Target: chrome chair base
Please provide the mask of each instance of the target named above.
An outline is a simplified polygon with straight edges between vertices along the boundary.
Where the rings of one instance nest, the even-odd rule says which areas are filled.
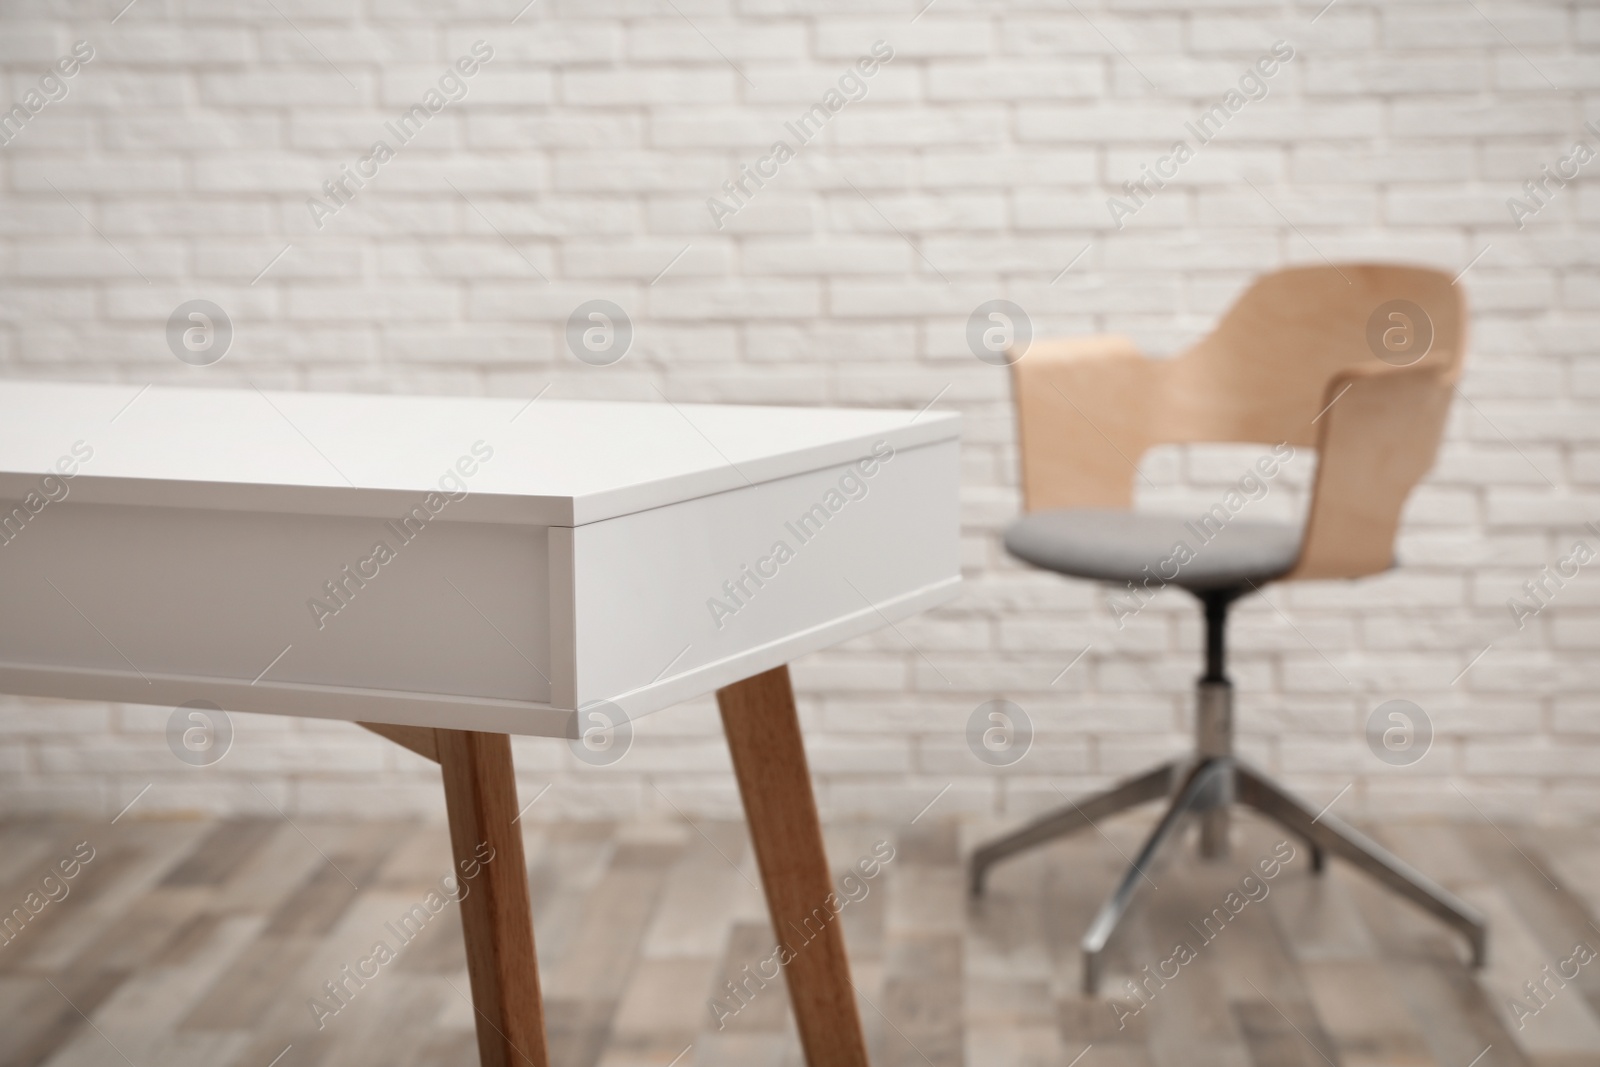
[[[1202,680],[1200,687],[1199,757],[1191,763],[1172,762],[1045,816],[976,850],[970,861],[970,893],[981,897],[989,870],[1004,859],[1089,826],[1124,809],[1171,794],[1169,806],[1085,934],[1082,942],[1084,994],[1097,994],[1106,946],[1132,902],[1135,892],[1164,850],[1173,846],[1191,815],[1201,820],[1200,851],[1208,859],[1227,855],[1230,807],[1242,802],[1308,843],[1314,872],[1324,869],[1325,853],[1340,857],[1461,933],[1470,945],[1473,967],[1485,964],[1488,932],[1484,920],[1468,905],[1352,827],[1326,812],[1320,813],[1231,754],[1231,687],[1226,681]]]

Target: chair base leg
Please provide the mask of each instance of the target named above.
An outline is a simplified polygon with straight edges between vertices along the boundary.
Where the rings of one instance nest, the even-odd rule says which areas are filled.
[[[986,844],[976,850],[969,863],[969,891],[975,897],[983,895],[988,869],[1006,858],[1091,826],[1094,822],[1146,802],[1167,795],[1179,764],[1168,762],[1143,775],[1123,782],[1105,791],[1039,818],[1011,833]]]
[[[1085,934],[1081,946],[1083,962],[1083,987],[1086,995],[1093,996],[1098,991],[1103,954],[1109,939],[1127,910],[1141,881],[1151,881],[1149,874],[1161,852],[1177,840],[1184,823],[1190,815],[1201,814],[1202,818],[1218,809],[1208,807],[1218,791],[1224,790],[1233,773],[1232,759],[1217,758],[1204,761],[1193,768],[1111,896],[1107,900]]]
[[[1189,765],[1169,806],[1085,934],[1082,944],[1084,994],[1092,996],[1098,992],[1105,949],[1132,901],[1141,881],[1146,881],[1161,853],[1175,842],[1190,815],[1200,819],[1204,846],[1207,826],[1220,825],[1221,839],[1212,843],[1225,856],[1227,817],[1232,802],[1245,804],[1302,839],[1309,847],[1313,873],[1323,871],[1328,853],[1347,860],[1386,887],[1413,902],[1462,934],[1469,943],[1474,968],[1485,965],[1487,950],[1487,926],[1471,907],[1352,827],[1328,814],[1320,814],[1260,773],[1230,757],[1214,757]],[[1100,819],[1168,793],[1168,784],[1180,775],[1184,765],[1169,763],[1102,793],[1045,816],[976,850],[969,864],[972,896],[981,896],[989,869],[1004,859],[1089,826]]]
[[[1483,918],[1467,904],[1357,830],[1328,813],[1315,813],[1308,805],[1251,768],[1241,765],[1236,772],[1239,800],[1312,843],[1314,867],[1322,849],[1348,861],[1392,891],[1409,900],[1461,933],[1469,943],[1474,968],[1485,965],[1487,952],[1487,927]]]
[[[1230,855],[1229,836],[1231,821],[1231,812],[1227,806],[1219,805],[1199,813],[1199,831],[1198,852],[1201,858],[1207,860],[1218,860],[1225,859]]]

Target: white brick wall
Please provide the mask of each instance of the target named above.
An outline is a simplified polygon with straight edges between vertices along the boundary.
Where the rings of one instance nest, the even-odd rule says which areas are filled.
[[[939,808],[1021,815],[1185,749],[1200,631],[1191,603],[1174,591],[1117,631],[1101,590],[1020,569],[1001,554],[995,533],[1018,509],[1006,374],[966,351],[964,321],[978,302],[1003,296],[1027,308],[1039,334],[1115,329],[1165,353],[1200,335],[1254,274],[1289,263],[1375,256],[1461,270],[1476,314],[1467,374],[1439,466],[1410,505],[1400,572],[1359,583],[1276,588],[1240,609],[1234,639],[1244,750],[1300,788],[1353,814],[1398,810],[1558,819],[1600,811],[1600,566],[1587,570],[1520,633],[1504,602],[1600,516],[1600,161],[1518,231],[1504,203],[1600,119],[1600,12],[1590,6],[1488,0],[1384,3],[1127,0],[1043,4],[922,1],[540,0],[517,14],[523,0],[189,0],[106,0],[18,0],[0,9],[0,104],[19,99],[79,39],[96,55],[0,154],[0,375],[27,377],[523,395],[681,400],[950,406],[965,413],[965,595],[894,632],[886,631],[795,665],[821,796],[830,814],[912,815],[949,784]],[[0,699],[0,811],[117,811],[149,783],[139,811],[241,810],[439,812],[435,773],[419,760],[345,725],[241,715],[228,759],[202,771],[178,764],[162,739],[168,710]],[[706,700],[642,721],[630,755],[605,770],[580,765],[559,741],[518,742],[525,797],[554,782],[535,814],[728,812],[735,798],[714,712]],[[1125,229],[1113,229],[1105,201],[1280,38],[1298,53]],[[704,203],[881,38],[896,56],[722,231]],[[495,58],[318,233],[304,204],[480,38]],[[1209,503],[1257,450],[1164,450],[1147,458],[1148,502],[1188,508]],[[616,300],[636,321],[636,347],[618,366],[592,369],[567,355],[559,331],[572,307],[595,296]],[[973,707],[1002,696],[1023,705],[1038,730],[1034,751],[1008,771],[986,770],[966,750],[962,729]],[[202,370],[177,363],[163,345],[165,317],[194,296],[225,306],[239,331],[228,359]],[[1369,753],[1361,730],[1372,707],[1397,696],[1427,708],[1438,736],[1424,761],[1393,769]],[[1303,505],[1304,462],[1257,508],[1290,514]]]

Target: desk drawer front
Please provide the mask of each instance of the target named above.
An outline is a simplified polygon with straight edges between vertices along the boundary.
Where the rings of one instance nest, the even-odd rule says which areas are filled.
[[[139,702],[143,676],[183,676],[390,690],[546,702],[549,698],[548,536],[544,528],[432,520],[406,526],[377,519],[81,504],[68,500],[47,506],[0,545],[0,660],[8,664],[127,673],[131,680],[125,700]]]

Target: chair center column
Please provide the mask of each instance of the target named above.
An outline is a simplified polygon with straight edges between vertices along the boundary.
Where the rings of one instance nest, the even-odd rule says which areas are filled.
[[[1231,772],[1234,753],[1233,686],[1226,673],[1226,630],[1228,607],[1243,591],[1230,589],[1201,593],[1206,625],[1206,671],[1196,682],[1196,756],[1201,763],[1220,760],[1230,764],[1230,772],[1217,778],[1215,787],[1201,803],[1199,852],[1206,859],[1224,859],[1229,853],[1229,810],[1235,799],[1235,777]]]

